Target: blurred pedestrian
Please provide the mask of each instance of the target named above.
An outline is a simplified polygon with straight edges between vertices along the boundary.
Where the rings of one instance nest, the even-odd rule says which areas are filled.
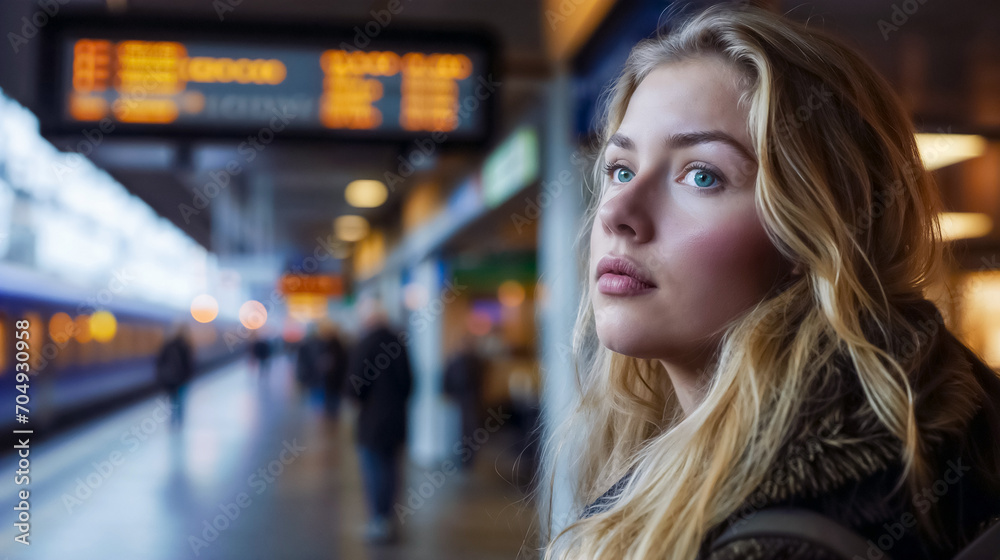
[[[323,382],[322,378],[324,369],[325,353],[324,343],[320,338],[315,325],[310,325],[306,335],[300,343],[296,352],[296,364],[295,368],[296,378],[308,396],[315,399],[319,397]]]
[[[324,389],[324,397],[325,411],[329,417],[334,418],[339,414],[343,386],[347,365],[348,354],[336,323],[330,322],[323,325],[324,367],[322,378]]]
[[[483,399],[482,390],[486,364],[476,351],[474,335],[465,332],[460,348],[449,361],[445,369],[443,383],[443,393],[457,404],[461,414],[461,429],[463,442],[471,441],[474,432],[483,423]],[[479,446],[466,445],[466,451],[460,464],[461,468],[467,469],[472,467]]]
[[[262,380],[269,371],[270,358],[272,353],[272,343],[268,338],[258,333],[258,331],[253,331],[254,340],[251,346],[251,353],[256,363],[258,375]]]
[[[156,359],[156,378],[161,387],[167,391],[171,402],[172,415],[171,420],[173,425],[180,425],[183,420],[183,401],[188,384],[193,375],[193,363],[192,352],[189,340],[188,327],[184,324],[179,324],[174,329],[173,334],[161,349]]]
[[[375,543],[389,542],[398,538],[398,524],[391,515],[392,506],[396,500],[402,474],[401,469],[407,433],[407,402],[412,390],[412,372],[406,347],[389,327],[385,312],[377,300],[365,297],[359,304],[362,321],[362,334],[350,357],[344,386],[346,394],[356,400],[359,406],[356,428],[356,439],[365,491],[371,517],[365,531],[366,540]]]

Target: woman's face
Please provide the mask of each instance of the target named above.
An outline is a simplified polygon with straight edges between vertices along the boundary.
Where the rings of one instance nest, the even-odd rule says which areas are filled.
[[[728,322],[764,298],[790,266],[771,243],[754,209],[754,187],[757,165],[751,149],[747,109],[740,106],[736,72],[723,60],[705,57],[663,65],[651,72],[639,85],[630,100],[623,122],[606,147],[604,163],[611,167],[591,234],[591,282],[596,283],[593,299],[600,342],[613,351],[638,358],[659,359],[671,363],[704,364]],[[632,281],[613,265],[611,274],[598,274],[601,259],[616,255],[635,262],[645,283]]]

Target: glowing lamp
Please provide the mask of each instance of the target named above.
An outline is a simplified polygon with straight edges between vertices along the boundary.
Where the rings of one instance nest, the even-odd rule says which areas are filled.
[[[345,215],[337,218],[334,222],[334,228],[335,234],[340,240],[351,242],[358,241],[366,237],[369,231],[369,223],[364,217],[356,215]]]
[[[498,288],[498,299],[503,306],[508,307],[516,307],[522,304],[525,298],[525,289],[521,284],[513,280],[509,280],[502,283]]]
[[[240,307],[239,314],[240,321],[246,329],[255,330],[260,328],[266,323],[267,317],[267,311],[263,304],[254,300],[249,300]]]
[[[90,317],[87,315],[78,315],[74,321],[75,327],[75,337],[77,341],[82,344],[89,343],[92,339],[90,328]]]
[[[191,305],[191,313],[193,318],[200,323],[207,323],[213,321],[218,315],[218,303],[216,299],[210,295],[206,294],[201,294],[193,299]]]
[[[94,313],[90,318],[89,324],[91,336],[94,340],[103,343],[110,342],[115,336],[117,329],[117,321],[111,312],[101,310]]]
[[[982,136],[974,135],[950,134],[918,133],[916,139],[921,158],[927,170],[933,170],[962,161],[980,156],[985,152],[987,142]]]
[[[49,322],[49,334],[51,339],[58,344],[65,344],[73,335],[75,330],[75,326],[73,321],[67,313],[59,312],[52,316]]]
[[[376,180],[355,180],[348,184],[345,191],[345,199],[351,205],[358,208],[372,208],[380,206],[387,200],[388,194],[386,185],[380,181]]]
[[[952,240],[981,237],[986,235],[993,229],[992,217],[983,213],[945,212],[939,215],[939,222],[944,240]]]

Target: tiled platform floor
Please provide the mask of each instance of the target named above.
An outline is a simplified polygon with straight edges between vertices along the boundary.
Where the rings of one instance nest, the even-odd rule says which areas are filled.
[[[351,409],[335,422],[293,384],[287,362],[279,359],[263,383],[243,362],[229,365],[194,382],[189,392],[184,425],[174,428],[165,420],[160,397],[133,405],[31,448],[30,547],[14,543],[13,511],[18,487],[13,484],[16,457],[7,454],[0,462],[0,496],[6,512],[0,525],[0,559],[148,560],[217,559],[481,560],[536,558],[535,509],[518,489],[498,474],[510,469],[509,444],[499,436],[490,441],[471,472],[450,475],[403,523],[403,541],[390,546],[367,546],[360,537],[366,517],[351,429]],[[427,469],[408,464],[403,499],[426,480]]]

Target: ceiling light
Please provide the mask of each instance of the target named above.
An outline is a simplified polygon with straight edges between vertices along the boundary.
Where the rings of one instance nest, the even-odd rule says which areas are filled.
[[[979,213],[945,212],[938,215],[943,239],[947,241],[960,239],[981,237],[986,235],[991,231],[993,226],[992,219],[987,214]]]
[[[335,234],[339,239],[350,242],[358,241],[366,237],[369,231],[369,225],[366,219],[357,215],[344,215],[335,219],[334,224],[334,230]]]
[[[974,135],[945,134],[917,133],[916,139],[920,155],[927,170],[933,170],[982,155],[986,147],[986,141],[982,136]]]
[[[351,205],[358,208],[372,208],[380,206],[387,200],[388,194],[386,185],[380,181],[374,180],[355,180],[348,184],[345,191],[345,199]]]

